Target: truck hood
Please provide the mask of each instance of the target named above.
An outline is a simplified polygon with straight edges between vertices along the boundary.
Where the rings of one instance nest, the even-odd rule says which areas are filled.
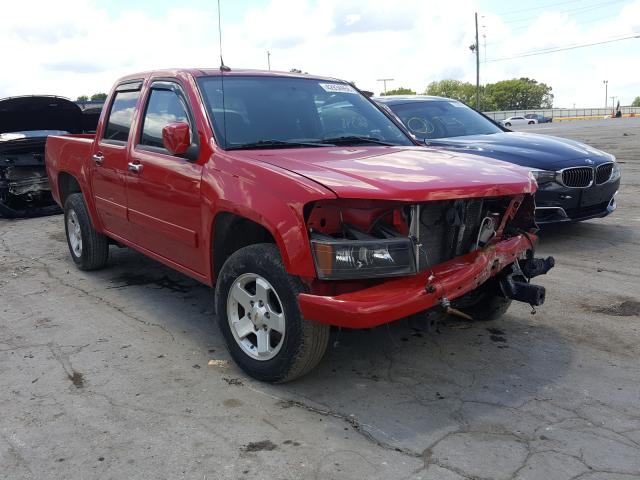
[[[55,130],[73,133],[82,133],[83,125],[83,119],[82,112],[79,106],[67,99],[53,96],[24,96],[0,99],[0,133]]]
[[[271,164],[308,178],[326,187],[342,198],[379,199],[389,199],[401,201],[420,201],[475,197],[511,195],[534,192],[536,187],[527,169],[503,162],[475,156],[465,153],[419,147],[375,147],[332,147],[265,150],[235,151],[234,155]]]
[[[591,165],[611,161],[611,157],[606,153],[582,143],[573,140],[543,135],[518,132],[505,132],[487,135],[475,135],[428,140],[430,145],[458,151],[460,150],[505,161],[527,167],[545,170],[557,170],[569,167]]]

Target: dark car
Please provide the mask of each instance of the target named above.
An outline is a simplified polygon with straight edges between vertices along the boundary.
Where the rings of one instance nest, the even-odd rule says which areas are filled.
[[[523,116],[527,119],[532,119],[537,120],[538,123],[549,123],[553,122],[551,117],[547,117],[543,115],[537,114],[527,114]]]
[[[397,116],[412,134],[427,145],[452,150],[462,150],[484,156],[509,162],[530,168],[539,185],[536,195],[536,221],[540,224],[576,221],[607,216],[616,209],[615,197],[620,185],[620,170],[614,156],[577,141],[550,136],[509,131],[459,101],[440,97],[418,96],[395,96],[374,99],[381,105]]]

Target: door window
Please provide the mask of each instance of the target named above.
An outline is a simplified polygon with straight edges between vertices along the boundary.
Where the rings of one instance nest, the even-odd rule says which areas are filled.
[[[152,147],[164,148],[163,144],[162,133],[163,128],[170,123],[179,122],[189,123],[189,117],[184,103],[181,97],[173,90],[157,89],[152,89],[149,98],[144,120],[140,141],[140,145]]]
[[[103,136],[104,139],[115,143],[127,143],[128,137],[134,116],[140,91],[123,91],[116,92]]]

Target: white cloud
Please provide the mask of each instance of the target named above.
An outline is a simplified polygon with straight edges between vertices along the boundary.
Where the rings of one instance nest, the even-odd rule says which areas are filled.
[[[475,0],[447,2],[361,0],[271,0],[263,6],[247,9],[236,23],[224,23],[224,61],[232,67],[267,68],[267,49],[271,52],[271,68],[283,70],[297,68],[314,73],[354,80],[362,88],[379,92],[382,87],[377,78],[395,78],[390,87],[406,86],[422,92],[430,81],[451,77],[474,82],[476,61],[468,46],[474,42],[473,13],[477,8]],[[3,73],[0,77],[0,97],[9,95],[51,93],[72,97],[108,90],[115,79],[128,73],[156,68],[214,66],[218,64],[217,16],[213,7],[207,11],[184,7],[152,13],[132,6],[116,15],[92,0],[65,1],[23,0],[3,5],[3,27],[0,31]],[[493,81],[516,76],[527,76],[553,85],[557,105],[600,106],[603,102],[602,79],[608,79],[611,95],[618,95],[627,104],[640,92],[640,38],[605,46],[486,64],[481,67],[481,81]],[[640,0],[634,0],[618,16],[606,12],[601,20],[581,24],[566,14],[544,12],[529,24],[507,24],[496,14],[486,14],[482,21],[487,27],[488,59],[514,55],[528,50],[593,41],[640,30]],[[223,9],[231,8],[229,0],[222,0]]]

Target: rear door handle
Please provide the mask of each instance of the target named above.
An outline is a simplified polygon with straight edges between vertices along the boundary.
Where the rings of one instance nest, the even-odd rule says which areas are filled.
[[[143,165],[139,163],[128,162],[128,170],[133,171],[131,172],[139,173],[142,171]]]
[[[96,164],[100,165],[102,164],[104,160],[104,156],[100,153],[96,154],[94,154],[92,155],[92,159]]]

